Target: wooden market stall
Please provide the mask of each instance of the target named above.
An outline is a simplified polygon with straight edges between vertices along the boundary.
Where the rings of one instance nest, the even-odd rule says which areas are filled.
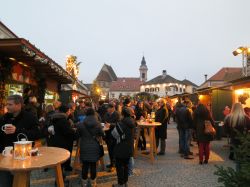
[[[17,38],[13,39],[0,39],[0,114],[4,112],[4,108],[5,100],[7,96],[13,94],[17,94],[21,95],[25,98],[31,91],[37,98],[39,103],[42,104],[46,103],[46,99],[52,100],[57,99],[61,88],[61,84],[69,84],[73,82],[73,78],[59,65],[33,45],[28,41],[22,38]]]

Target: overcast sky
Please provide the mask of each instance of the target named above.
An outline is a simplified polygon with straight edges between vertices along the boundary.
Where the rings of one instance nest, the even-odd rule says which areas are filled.
[[[0,20],[20,37],[27,39],[38,48],[65,68],[66,55],[71,54],[76,55],[79,61],[82,61],[79,78],[88,84],[94,80],[104,63],[111,65],[119,77],[139,77],[139,66],[144,52],[148,68],[148,79],[152,79],[166,69],[168,74],[178,79],[186,78],[197,84],[204,82],[204,74],[212,75],[222,67],[232,67],[241,65],[241,58],[232,56],[232,51],[239,46],[250,44],[250,31],[249,16],[250,0],[244,0],[130,0],[44,0],[40,1],[28,0],[10,0],[0,2]]]

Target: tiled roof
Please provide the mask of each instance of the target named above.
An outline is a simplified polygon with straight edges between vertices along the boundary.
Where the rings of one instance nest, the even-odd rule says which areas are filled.
[[[144,82],[140,81],[140,78],[124,78],[120,77],[122,78],[117,78],[117,81],[112,82],[111,85],[110,89],[111,93],[113,91],[128,91],[139,92],[140,90],[140,85]]]
[[[104,81],[109,82],[114,81],[118,78],[117,77],[112,67],[106,64],[104,64],[98,75],[96,79],[98,81]]]
[[[185,85],[192,85],[190,86],[199,87],[197,85],[190,81],[186,79],[185,79],[181,82]]]
[[[242,68],[237,68],[239,67],[235,68],[235,67],[233,68],[229,67],[225,67],[221,69],[215,74],[210,78],[209,77],[208,81],[229,81],[240,77],[242,72]]]
[[[105,64],[107,67],[109,72],[114,80],[118,79],[117,78],[117,77],[112,67],[106,64]]]
[[[171,83],[182,83],[182,82],[176,79],[169,75],[162,75],[158,76],[150,80],[145,83],[144,84],[144,85],[155,84]]]
[[[98,81],[102,81],[111,82],[112,80],[112,79],[109,74],[108,72],[104,71],[101,70],[98,75],[96,79]]]

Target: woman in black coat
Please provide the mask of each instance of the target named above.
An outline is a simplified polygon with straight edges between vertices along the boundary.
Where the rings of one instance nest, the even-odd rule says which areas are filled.
[[[104,136],[104,135],[100,122],[95,114],[95,113],[94,109],[90,108],[89,107],[86,111],[86,117],[83,123],[81,123],[78,127],[78,131],[80,135],[81,139],[80,140],[80,158],[83,164],[82,169],[82,186],[87,186],[88,172],[88,171],[90,167],[91,180],[92,186],[96,186],[96,162],[99,160],[100,156],[100,146],[98,140],[99,137]]]
[[[205,134],[205,121],[210,121],[210,122],[214,127],[214,122],[211,116],[209,111],[204,104],[199,104],[194,112],[194,125],[196,129],[198,145],[199,145],[199,164],[207,164],[209,159],[210,153],[210,141],[214,140],[213,139],[213,136],[209,134]],[[205,154],[205,161],[203,158]]]
[[[121,127],[121,131],[119,130],[115,137],[113,131],[112,134],[116,140],[116,144],[114,150],[114,156],[116,160],[116,168],[118,180],[118,184],[112,186],[121,186],[126,185],[126,184],[128,180],[128,170],[129,158],[133,156],[134,146],[134,134],[135,122],[133,118],[130,116],[132,115],[130,110],[126,107],[122,110],[122,114],[123,118],[119,124],[120,129]]]
[[[158,102],[159,106],[159,108],[156,112],[155,117],[155,121],[161,123],[161,126],[156,127],[155,131],[156,141],[156,146],[159,147],[159,141],[161,145],[160,148],[160,153],[159,151],[158,155],[165,155],[166,142],[165,141],[167,137],[167,125],[168,111],[166,107],[166,103],[164,99],[160,99]]]

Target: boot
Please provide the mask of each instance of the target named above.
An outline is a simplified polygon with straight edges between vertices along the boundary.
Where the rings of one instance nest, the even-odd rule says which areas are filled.
[[[91,178],[91,187],[96,187],[97,186],[96,179],[92,180]]]
[[[87,187],[88,182],[87,178],[86,180],[82,179],[81,184],[82,187]]]
[[[165,139],[160,139],[160,150],[159,155],[164,155],[165,153],[166,144]]]

